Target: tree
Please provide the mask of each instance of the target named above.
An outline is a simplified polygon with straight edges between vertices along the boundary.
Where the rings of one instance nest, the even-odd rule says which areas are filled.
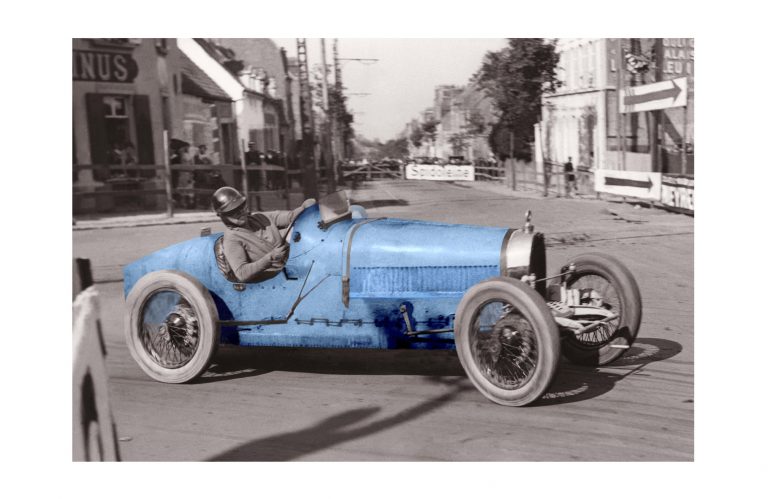
[[[466,132],[469,136],[478,136],[484,133],[486,128],[486,124],[484,116],[479,111],[475,110],[471,110],[467,119],[466,123],[463,127]]]
[[[414,147],[418,149],[422,145],[424,137],[424,133],[420,125],[416,125],[413,129],[411,133],[409,138]]]
[[[452,145],[452,154],[456,156],[462,155],[468,144],[470,138],[468,134],[464,133],[454,133],[448,138],[448,142]]]
[[[335,87],[329,87],[329,101],[331,109],[335,109],[335,117],[338,129],[341,135],[340,139],[344,145],[344,151],[340,152],[345,154],[349,143],[355,135],[352,124],[354,123],[354,116],[347,108],[347,96],[343,94],[343,88],[341,92]]]
[[[379,151],[382,158],[398,159],[403,158],[408,156],[408,140],[404,137],[400,137],[398,138],[389,140],[385,143],[381,145]]]
[[[421,125],[421,129],[425,138],[430,141],[433,146],[437,136],[437,127],[440,123],[440,121],[433,118],[430,118],[425,122]]]
[[[556,52],[554,42],[550,43],[542,39],[527,38],[523,39],[508,39],[508,46],[498,51],[487,53],[480,69],[474,76],[475,81],[494,101],[499,114],[498,121],[490,137],[490,147],[501,160],[509,153],[504,154],[504,149],[509,150],[509,134],[514,132],[514,156],[526,159],[531,157],[531,145],[534,135],[534,126],[540,119],[542,94],[554,92],[561,84],[556,75],[559,56]],[[502,147],[505,140],[507,144],[506,148]]]

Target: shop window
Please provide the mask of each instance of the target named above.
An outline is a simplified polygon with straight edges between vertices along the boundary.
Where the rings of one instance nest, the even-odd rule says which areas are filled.
[[[86,94],[86,104],[92,164],[152,164],[154,160],[153,141],[148,97],[144,95],[118,95]]]
[[[130,130],[130,117],[128,113],[128,97],[106,96],[103,99],[103,115],[105,119],[105,130],[108,144],[110,148],[119,147],[125,147],[126,144],[133,143]]]

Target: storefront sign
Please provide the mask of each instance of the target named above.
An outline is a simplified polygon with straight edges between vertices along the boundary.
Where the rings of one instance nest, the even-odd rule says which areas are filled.
[[[137,63],[130,54],[120,53],[79,50],[73,50],[73,80],[78,81],[132,83],[139,72]]]
[[[671,79],[683,76],[693,76],[694,72],[694,38],[664,38],[661,42],[660,60],[661,70],[665,79]]]
[[[405,166],[405,179],[412,179],[433,180],[450,181],[475,181],[475,175],[474,166],[470,165],[444,165],[414,164],[412,163]]]
[[[595,191],[622,196],[654,200],[659,200],[661,195],[661,174],[650,172],[624,171],[617,170],[597,169],[595,172]]]
[[[694,212],[694,179],[686,177],[663,176],[661,188],[661,203],[666,206],[687,211]]]

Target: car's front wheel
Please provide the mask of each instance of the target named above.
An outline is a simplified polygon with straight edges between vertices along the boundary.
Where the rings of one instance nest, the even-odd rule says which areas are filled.
[[[481,282],[468,290],[457,308],[455,323],[455,339],[459,358],[470,380],[483,395],[492,401],[502,405],[519,406],[530,404],[543,395],[554,377],[557,368],[560,352],[558,329],[544,300],[530,287],[514,279],[503,277],[497,277]]]
[[[577,291],[579,298],[579,305],[585,305],[604,310],[614,315],[614,319],[585,334],[578,335],[568,334],[563,338],[562,347],[563,355],[571,362],[582,365],[601,366],[609,363],[622,356],[633,343],[638,333],[642,315],[642,302],[638,285],[629,270],[617,259],[601,253],[590,253],[577,256],[571,261],[574,270],[566,279],[566,290]],[[571,318],[585,322],[600,320],[601,316],[578,315]]]
[[[218,313],[210,293],[197,280],[182,272],[174,271],[156,271],[143,276],[134,286],[127,298],[127,312],[125,324],[125,337],[131,355],[145,373],[159,381],[169,383],[181,383],[189,381],[205,372],[217,348],[219,340]]]

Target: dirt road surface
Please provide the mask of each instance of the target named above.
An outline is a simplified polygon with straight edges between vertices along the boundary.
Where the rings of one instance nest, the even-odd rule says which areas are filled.
[[[546,233],[549,273],[580,252],[601,251],[615,256],[627,264],[639,283],[645,310],[638,340],[620,361],[598,369],[575,366],[564,360],[550,392],[532,407],[506,408],[487,401],[466,379],[455,352],[375,351],[222,348],[208,373],[194,384],[165,386],[148,378],[131,359],[123,339],[121,266],[166,245],[197,236],[202,225],[221,230],[219,223],[152,226],[73,231],[74,256],[91,260],[100,295],[107,346],[110,394],[124,461],[202,461],[206,460],[289,461],[692,461],[694,450],[694,225],[692,217],[601,200],[541,198],[489,186],[432,182],[394,181],[366,184],[350,193],[354,203],[365,205],[370,215],[510,227],[522,227],[524,210],[531,209],[536,230]]]

